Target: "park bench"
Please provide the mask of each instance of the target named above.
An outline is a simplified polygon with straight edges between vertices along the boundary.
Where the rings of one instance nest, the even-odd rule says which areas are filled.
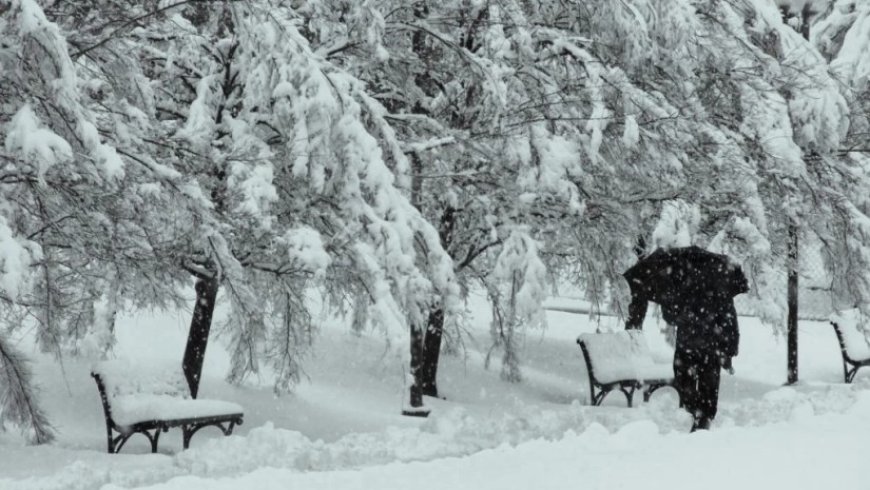
[[[654,358],[641,330],[627,330],[618,332],[581,334],[577,339],[585,360],[589,379],[591,404],[595,406],[600,405],[608,394],[616,388],[626,396],[628,406],[631,407],[635,390],[642,389],[644,402],[648,401],[654,391],[665,386],[673,386],[673,371],[672,362],[662,362]]]
[[[156,453],[160,433],[174,427],[181,427],[184,449],[188,449],[191,436],[205,426],[216,426],[226,435],[230,435],[234,427],[243,423],[243,408],[237,404],[218,400],[191,399],[184,379],[179,370],[160,370],[148,372],[138,369],[123,361],[107,361],[96,364],[90,373],[96,381],[103,407],[107,430],[108,453],[117,453],[132,435],[140,432],[149,439],[152,452]]]
[[[841,351],[844,373],[844,383],[851,383],[860,368],[866,366],[870,366],[870,342],[858,325],[861,320],[860,312],[856,309],[852,309],[836,313],[830,317],[830,322],[833,327],[839,342]]]

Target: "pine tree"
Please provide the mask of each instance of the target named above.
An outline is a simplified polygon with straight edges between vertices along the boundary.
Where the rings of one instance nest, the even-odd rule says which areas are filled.
[[[277,375],[276,390],[286,390],[299,376],[299,363],[314,331],[304,294],[310,288],[324,286],[341,302],[346,295],[366,295],[370,317],[393,335],[408,335],[403,324],[417,324],[420,311],[436,296],[447,302],[454,293],[448,259],[437,242],[437,234],[399,191],[402,166],[408,166],[389,125],[383,121],[384,108],[367,94],[355,78],[339,66],[321,58],[294,22],[295,13],[287,4],[220,2],[208,5],[181,5],[135,16],[143,25],[141,29],[113,32],[90,45],[82,39],[79,51],[98,59],[122,45],[151,89],[138,108],[151,117],[149,130],[156,134],[141,142],[177,175],[169,192],[180,192],[187,205],[164,213],[163,218],[189,224],[187,230],[168,235],[165,252],[179,258],[172,267],[196,277],[198,297],[185,364],[194,392],[218,291],[222,289],[232,308],[224,329],[228,334],[234,359],[229,378],[235,382],[258,370],[265,360]]]

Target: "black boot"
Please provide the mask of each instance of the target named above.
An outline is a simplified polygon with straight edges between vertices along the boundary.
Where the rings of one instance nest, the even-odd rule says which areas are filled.
[[[694,422],[690,432],[694,432],[697,430],[709,430],[711,425],[712,420],[710,418],[703,416],[694,418]]]

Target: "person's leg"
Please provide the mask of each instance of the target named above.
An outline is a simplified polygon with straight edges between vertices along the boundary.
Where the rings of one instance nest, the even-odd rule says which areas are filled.
[[[698,367],[698,415],[694,429],[709,429],[710,425],[717,414],[719,389],[721,370],[718,356],[712,352],[699,357],[697,365]]]
[[[674,364],[674,386],[679,395],[680,401],[680,406],[690,413],[694,418],[698,409],[697,371],[696,364],[691,351],[678,349],[675,351]]]

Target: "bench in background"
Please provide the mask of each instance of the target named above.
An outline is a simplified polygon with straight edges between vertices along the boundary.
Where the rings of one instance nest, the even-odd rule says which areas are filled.
[[[860,313],[856,308],[836,313],[830,317],[830,322],[834,329],[840,345],[844,372],[844,383],[851,383],[860,368],[866,366],[870,366],[870,341],[859,326],[862,319]]]

